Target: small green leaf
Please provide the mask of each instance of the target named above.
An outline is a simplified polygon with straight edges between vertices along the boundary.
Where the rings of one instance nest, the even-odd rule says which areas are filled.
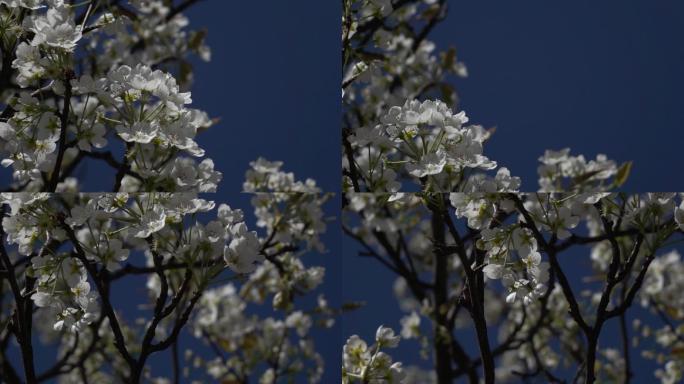
[[[631,171],[632,166],[632,162],[630,160],[629,162],[623,163],[618,170],[614,183],[616,187],[619,187],[623,185],[627,180]]]
[[[425,20],[428,21],[439,16],[439,15],[442,10],[441,6],[438,4],[434,4],[423,11],[420,17]]]
[[[343,303],[340,309],[341,309],[342,312],[346,312],[355,310],[365,306],[366,302],[354,301],[356,302],[351,302]]]
[[[204,42],[207,35],[207,30],[205,29],[201,29],[203,30],[196,31],[191,33],[188,45],[192,50],[196,50],[200,48]]]
[[[443,62],[443,68],[447,70],[450,70],[454,65],[456,61],[456,52],[455,48],[451,47],[447,52],[442,54]]]
[[[455,92],[452,86],[448,84],[444,83],[441,83],[439,87],[440,87],[440,91],[442,95],[442,99],[448,106],[453,107],[455,102]]]

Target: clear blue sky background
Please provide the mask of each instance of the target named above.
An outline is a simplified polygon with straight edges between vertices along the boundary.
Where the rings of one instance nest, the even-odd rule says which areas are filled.
[[[684,190],[684,179],[679,168],[684,118],[684,43],[684,3],[675,0],[653,1],[573,1],[553,2],[530,0],[519,2],[497,1],[450,1],[451,9],[447,20],[435,29],[433,37],[441,49],[453,45],[469,69],[470,77],[456,82],[462,101],[462,108],[469,113],[472,122],[499,128],[484,151],[523,179],[523,189],[536,189],[536,160],[545,149],[569,147],[592,158],[598,153],[605,153],[611,158],[621,161],[634,160],[634,167],[627,189],[645,191]]]
[[[208,28],[208,42],[212,49],[212,63],[197,65],[193,90],[193,104],[206,110],[213,116],[222,118],[221,124],[204,133],[198,141],[225,174],[222,190],[238,190],[241,185],[241,177],[249,162],[259,156],[272,160],[284,160],[287,168],[302,177],[313,177],[326,191],[339,191],[340,169],[339,131],[340,91],[339,29],[340,9],[337,1],[228,1],[208,0],[199,3],[187,14],[194,26]]]
[[[455,45],[459,57],[469,68],[469,78],[454,80],[461,99],[461,107],[469,113],[472,122],[497,127],[497,131],[485,148],[485,153],[523,179],[523,190],[537,190],[537,159],[545,150],[567,147],[590,158],[601,152],[618,161],[635,161],[631,176],[624,188],[628,191],[684,191],[684,179],[680,168],[681,144],[684,138],[684,99],[681,94],[684,87],[684,3],[672,0],[658,1],[579,1],[551,2],[540,0],[518,1],[448,1],[451,6],[447,19],[436,27],[431,37],[441,50]],[[377,326],[384,323],[398,329],[401,314],[393,298],[392,287],[394,276],[373,260],[356,256],[358,248],[352,239],[344,238],[343,276],[354,276],[344,280],[343,296],[345,300],[366,300],[367,307],[345,317],[343,332],[346,337],[356,332],[367,340],[372,339]],[[570,271],[576,287],[580,288],[579,275],[590,267],[588,247],[565,255],[561,262]],[[653,365],[637,357],[634,362],[635,382],[653,382]],[[406,342],[395,355],[407,362],[417,362],[418,343]],[[617,322],[607,324],[603,343],[618,346]],[[472,354],[477,354],[473,342],[465,342]],[[638,309],[630,318],[644,315]],[[461,332],[458,337],[473,340]]]

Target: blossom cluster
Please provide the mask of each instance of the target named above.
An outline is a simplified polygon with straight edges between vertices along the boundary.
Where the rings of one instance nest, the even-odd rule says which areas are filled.
[[[343,348],[343,364],[342,383],[399,383],[404,382],[405,375],[403,371],[401,362],[393,362],[391,356],[382,350],[399,346],[400,336],[396,335],[392,329],[381,325],[376,332],[374,344],[370,346],[356,334],[348,338]]]
[[[403,190],[400,180],[407,177],[420,185],[421,190],[443,192],[456,190],[462,192],[496,192],[517,191],[521,182],[519,178],[512,176],[506,167],[499,168],[494,177],[490,177],[484,171],[495,170],[498,164],[483,154],[484,143],[488,140],[493,132],[478,125],[467,125],[468,119],[464,111],[453,113],[446,103],[439,100],[407,100],[402,106],[393,106],[381,115],[377,124],[357,128],[347,138],[353,153],[353,171],[347,172],[347,178],[353,178],[369,192],[395,192]],[[539,159],[540,163],[538,168],[540,192],[601,192],[620,186],[625,182],[631,168],[630,162],[619,165],[602,154],[597,155],[596,159],[587,161],[583,155],[571,156],[569,148],[558,151],[547,150]],[[349,156],[344,167],[351,168]],[[347,179],[345,186],[349,188],[353,183]]]
[[[563,349],[581,347],[582,329],[568,314],[569,302],[558,280],[560,271],[552,268],[553,258],[573,246],[589,245],[586,258],[591,260],[594,274],[624,282],[628,289],[640,289],[637,298],[645,308],[668,318],[667,323],[658,329],[641,324],[636,338],[645,348],[641,352],[644,357],[656,360],[663,367],[653,373],[664,383],[676,382],[681,376],[682,361],[676,356],[668,356],[666,351],[680,345],[682,315],[679,309],[682,261],[677,252],[661,252],[684,228],[682,195],[667,193],[626,194],[605,192],[523,193],[504,193],[393,194],[347,193],[343,224],[347,233],[362,246],[361,254],[377,259],[398,274],[393,290],[404,315],[400,322],[402,338],[419,342],[421,358],[427,359],[433,353],[431,344],[446,336],[420,329],[426,320],[434,325],[437,308],[446,313],[454,313],[454,328],[473,329],[462,307],[468,308],[467,268],[484,277],[484,315],[486,323],[499,326],[499,340],[517,345],[514,341],[529,338],[531,344],[522,344],[502,353],[502,363],[497,365],[496,378],[502,381],[514,381],[518,378],[510,371],[558,370],[565,359]],[[600,376],[605,380],[618,380],[625,375],[625,362],[620,351],[609,345],[603,345],[596,351],[603,367]],[[591,319],[593,312],[602,305],[603,291],[588,283],[572,282],[570,290],[581,286],[576,298],[581,316]],[[439,305],[429,293],[430,275],[435,273],[435,262],[439,257],[446,257],[448,304]],[[441,212],[454,222],[453,226],[447,225],[445,245],[439,247],[435,240],[435,216]],[[607,312],[620,312],[625,298],[613,297],[605,303]],[[410,369],[417,381],[434,382],[433,373]],[[622,254],[615,268],[615,250],[609,236],[614,236]],[[632,279],[625,279],[625,270],[631,270]],[[465,256],[468,265],[457,255],[462,252]],[[467,241],[461,249],[458,241]],[[655,345],[647,344],[655,336]],[[492,284],[491,280],[499,280],[501,284]],[[646,271],[641,278],[639,268]],[[560,339],[562,348],[555,347]],[[643,284],[634,282],[643,279]]]
[[[403,2],[395,6],[391,1],[358,1],[346,4],[343,20],[342,42],[344,51],[343,103],[345,114],[343,133],[345,143],[343,163],[346,175],[343,181],[346,187],[355,191],[390,192],[402,190],[403,179],[413,180],[424,187],[439,191],[451,191],[460,179],[466,179],[465,170],[491,170],[497,165],[482,154],[482,144],[491,134],[479,125],[466,126],[468,119],[464,112],[452,113],[457,97],[447,79],[448,75],[467,76],[465,65],[456,59],[455,49],[438,53],[436,47],[416,25],[420,19],[429,20],[429,24],[442,18],[447,6],[443,1]]]
[[[213,380],[246,380],[262,367],[263,362],[267,362],[267,369],[260,373],[260,382],[273,383],[283,378],[307,380],[312,383],[319,382],[325,365],[322,357],[316,352],[313,337],[308,333],[313,326],[318,325],[328,328],[334,324],[333,311],[322,294],[318,296],[317,305],[312,309],[304,311],[299,309],[298,298],[312,293],[323,283],[325,268],[318,266],[309,266],[304,257],[311,250],[322,252],[324,247],[319,237],[327,229],[322,207],[329,196],[321,193],[314,180],[298,181],[293,174],[281,170],[282,162],[271,162],[259,157],[245,174],[244,190],[252,194],[251,202],[256,220],[256,226],[269,235],[258,239],[260,264],[249,264],[245,281],[239,289],[231,284],[206,291],[198,305],[197,314],[193,321],[194,336],[211,345],[220,345],[230,357],[205,358],[189,351],[187,357],[195,368],[204,369]],[[262,317],[256,313],[248,314],[249,304],[261,304],[270,299],[275,315]],[[232,255],[244,260],[245,251],[237,248]]]
[[[5,51],[14,50],[11,67],[2,68],[3,75],[16,83],[16,92],[2,92],[2,103],[9,105],[0,122],[0,151],[3,167],[12,167],[15,186],[25,190],[54,190],[52,180],[61,181],[84,159],[103,160],[121,174],[116,183],[117,190],[132,192],[152,190],[214,192],[221,177],[210,159],[199,160],[205,153],[195,140],[196,133],[214,124],[205,112],[188,107],[191,102],[190,92],[184,92],[191,78],[186,56],[193,52],[208,60],[209,54],[201,33],[184,31],[188,20],[181,14],[172,14],[168,5],[161,1],[131,1],[132,12],[108,12],[100,2],[87,2],[80,6],[67,5],[61,0],[2,2],[0,13],[6,27]],[[175,64],[182,66],[184,75],[178,80],[171,74]]]
[[[537,243],[532,234],[528,229],[517,227],[504,230],[483,230],[482,239],[488,255],[487,265],[483,269],[483,273],[490,279],[500,279],[509,292],[506,298],[506,302],[510,303],[521,297],[527,303],[531,302],[545,292],[546,288],[545,284],[549,278],[549,264],[541,261],[542,257],[537,248]],[[520,263],[516,263],[510,254],[515,252]],[[525,274],[524,278],[519,278],[518,274]]]
[[[633,324],[636,332],[635,341],[641,343],[647,343],[650,338],[654,338],[655,344],[642,351],[642,356],[648,359],[653,359],[662,367],[655,371],[655,375],[664,384],[676,383],[684,379],[684,357],[680,354],[671,352],[681,350],[684,346],[682,335],[684,328],[684,299],[681,294],[684,287],[684,261],[678,251],[674,250],[655,259],[647,273],[641,293],[640,300],[642,306],[656,312],[663,321],[662,325],[658,327],[650,326],[642,321],[635,320]]]
[[[212,210],[216,206],[213,202],[198,198],[190,194],[172,194],[162,193],[130,195],[126,193],[62,195],[13,193],[2,195],[2,204],[11,207],[2,224],[9,245],[17,245],[18,257],[29,257],[31,265],[27,273],[36,280],[35,292],[30,296],[36,306],[54,314],[54,330],[69,329],[75,333],[92,322],[99,311],[96,290],[92,288],[92,273],[100,268],[114,274],[123,268],[133,252],[142,252],[151,264],[152,254],[190,265],[197,264],[214,268],[223,260],[238,271],[255,268],[254,263],[264,258],[258,256],[260,245],[255,232],[249,232],[243,220],[241,211],[222,205],[218,208],[217,218],[205,225],[196,222],[184,227],[189,217]],[[253,238],[254,242],[244,246],[238,262],[233,262],[235,243],[244,243]],[[53,243],[67,243],[71,245],[64,252],[50,250]]]
[[[446,7],[444,2],[434,0],[416,1],[404,1],[399,5],[387,0],[347,0],[344,10],[342,24],[343,67],[343,102],[345,106],[359,111],[364,120],[373,121],[389,107],[402,104],[406,100],[418,98],[432,92],[444,99],[453,102],[457,97],[451,85],[445,79],[450,75],[466,78],[467,72],[465,64],[457,59],[455,50],[451,49],[446,52],[438,52],[434,43],[425,36],[418,37],[421,31],[413,26],[421,19],[442,18]]]
[[[420,102],[416,100],[409,100],[401,107],[397,106],[390,108],[386,114],[380,118],[382,123],[372,128],[359,128],[348,139],[353,148],[361,149],[355,161],[355,165],[369,191],[386,191],[395,192],[401,189],[401,184],[396,179],[398,174],[404,173],[417,180],[427,189],[435,191],[448,191],[463,183],[462,190],[467,191],[495,188],[499,184],[507,190],[515,190],[519,184],[519,179],[510,176],[508,169],[501,167],[496,176],[496,180],[486,179],[482,173],[474,174],[476,170],[492,170],[498,165],[483,155],[483,144],[491,135],[483,127],[475,125],[465,125],[468,121],[464,111],[454,114],[444,102],[431,100]]]
[[[254,219],[201,193],[215,193],[223,177],[197,141],[197,135],[216,123],[205,112],[191,107],[192,54],[207,62],[212,54],[204,42],[206,31],[192,31],[183,13],[194,1],[132,0],[125,2],[42,0],[0,0],[0,163],[12,171],[12,182],[3,187],[0,204],[4,208],[1,227],[3,276],[25,289],[2,292],[13,296],[17,309],[27,305],[36,309],[16,316],[15,323],[34,322],[42,340],[55,341],[60,351],[58,367],[43,373],[41,380],[56,378],[62,382],[98,381],[167,382],[167,377],[155,377],[145,360],[152,354],[177,345],[181,328],[190,323],[195,337],[218,353],[215,360],[194,349],[186,350],[186,369],[174,373],[175,379],[203,376],[212,381],[249,381],[258,376],[263,383],[307,380],[313,383],[321,380],[324,364],[309,332],[314,326],[331,327],[338,310],[329,306],[324,295],[306,309],[300,297],[312,294],[323,284],[326,269],[304,258],[312,253],[326,251],[321,238],[329,222],[322,206],[332,195],[323,193],[312,179],[300,180],[282,169],[283,163],[258,158],[246,173],[242,190],[250,195]],[[151,317],[130,318],[114,305],[113,283],[133,275],[145,275],[147,292],[142,308],[151,310]],[[91,165],[85,162],[101,162],[112,168],[113,193],[81,193],[87,180],[75,177]],[[15,335],[23,357],[32,359],[30,331],[24,337],[23,330]],[[271,301],[273,313],[265,317],[259,306]],[[26,382],[34,382],[29,364],[24,360]],[[10,317],[0,313],[2,323]]]
[[[318,236],[326,232],[326,220],[321,206],[330,198],[330,194],[324,194],[313,179],[297,180],[293,173],[281,171],[283,163],[278,161],[270,162],[261,157],[256,160],[250,163],[250,167],[245,174],[245,181],[243,185],[243,192],[253,193],[252,204],[255,208],[255,215],[257,219],[257,226],[265,228],[267,232],[276,234],[274,238],[269,239],[271,243],[289,243],[293,238],[306,241],[309,248],[322,251],[324,248]]]
[[[261,298],[257,295],[253,295],[253,290],[258,290],[257,285],[248,284],[239,290],[231,284],[206,291],[198,305],[198,310],[192,326],[195,337],[213,345],[220,345],[225,352],[229,354],[228,359],[219,356],[208,359],[189,350],[185,357],[191,360],[193,367],[205,370],[214,381],[227,380],[243,381],[250,377],[266,362],[267,368],[260,375],[260,382],[273,383],[284,378],[292,379],[305,377],[308,382],[314,383],[320,381],[325,364],[322,357],[316,352],[313,336],[309,335],[316,318],[311,313],[323,313],[328,308],[324,296],[318,296],[318,306],[312,311],[290,310],[271,316],[260,317],[256,314],[248,314],[247,310],[250,302],[260,304]]]
[[[597,155],[595,160],[587,161],[583,155],[571,156],[569,147],[558,151],[547,150],[539,159],[540,164],[538,168],[539,182],[539,192],[603,192],[620,186],[625,182],[631,168],[631,163],[627,162],[618,167],[615,161],[609,159],[603,154]]]

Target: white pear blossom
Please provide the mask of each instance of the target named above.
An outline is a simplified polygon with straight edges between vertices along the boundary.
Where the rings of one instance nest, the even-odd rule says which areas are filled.
[[[140,238],[147,238],[153,233],[160,231],[164,227],[166,219],[166,213],[162,207],[156,207],[146,210],[139,218],[139,223],[132,228],[133,236]]]
[[[380,347],[394,348],[398,346],[400,340],[399,336],[394,334],[394,331],[390,328],[384,326],[380,326],[376,332],[376,341]]]
[[[77,42],[81,39],[82,35],[80,26],[76,26],[73,19],[69,14],[68,9],[64,4],[56,7],[48,9],[46,14],[29,19],[28,28],[35,34],[30,44],[34,46],[46,45],[50,47],[59,48],[69,51],[73,51],[75,49]]]
[[[415,311],[401,319],[402,330],[401,331],[401,335],[404,339],[417,338],[420,334],[420,328],[421,318]]]
[[[224,258],[227,264],[234,270],[239,273],[248,273],[253,272],[256,268],[256,263],[264,260],[264,256],[260,252],[261,245],[254,232],[248,232],[242,236],[234,238],[229,245],[225,247],[224,254]]]
[[[376,336],[376,345],[369,347],[358,335],[352,335],[347,341],[343,348],[343,370],[342,383],[350,383],[360,381],[383,383],[403,383],[406,376],[401,362],[393,362],[391,357],[381,350],[383,346],[392,348],[397,346],[399,341],[399,336],[394,336],[394,332],[391,329],[381,326],[378,330],[379,335]]]
[[[132,18],[107,12],[108,8],[88,2],[70,5],[60,1],[5,1],[3,7],[8,41],[17,40],[8,79],[20,92],[6,93],[1,104],[7,106],[0,129],[0,163],[12,170],[13,189],[37,191],[55,191],[59,182],[64,180],[82,164],[104,160],[119,190],[136,191],[171,190],[176,178],[171,173],[175,160],[190,156],[196,158],[206,155],[195,139],[199,131],[214,124],[204,111],[188,108],[192,96],[183,89],[190,78],[189,65],[181,72],[189,77],[176,79],[167,63],[184,62],[191,52],[207,58],[208,49],[203,43],[203,33],[187,31],[187,19],[180,14],[167,20],[162,14],[170,11],[158,2],[136,3],[131,12],[140,12],[141,18]],[[182,191],[215,192],[221,174],[213,169],[213,163],[197,160],[195,179],[191,181],[192,172],[186,174]],[[121,169],[125,170],[125,175],[117,175]],[[19,12],[19,7],[32,9]],[[89,64],[73,66],[76,62]],[[59,140],[64,131],[65,140]]]
[[[684,230],[684,202],[681,202],[679,206],[675,208],[674,214],[674,218],[675,222],[679,225],[680,230]]]
[[[116,130],[122,139],[127,142],[133,142],[145,144],[150,143],[157,133],[159,127],[149,122],[135,122],[134,124],[121,126],[117,127]]]
[[[446,157],[444,153],[430,153],[425,155],[416,163],[411,163],[407,164],[406,168],[409,173],[414,176],[419,177],[423,177],[428,175],[432,175],[441,173],[443,169],[446,164]]]

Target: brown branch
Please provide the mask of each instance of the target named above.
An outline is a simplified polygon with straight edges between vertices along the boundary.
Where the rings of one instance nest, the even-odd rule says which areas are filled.
[[[117,170],[121,168],[122,164],[114,158],[111,152],[98,152],[92,151],[94,152],[81,152],[78,154],[84,154],[81,156],[90,157],[96,159],[102,160]]]

